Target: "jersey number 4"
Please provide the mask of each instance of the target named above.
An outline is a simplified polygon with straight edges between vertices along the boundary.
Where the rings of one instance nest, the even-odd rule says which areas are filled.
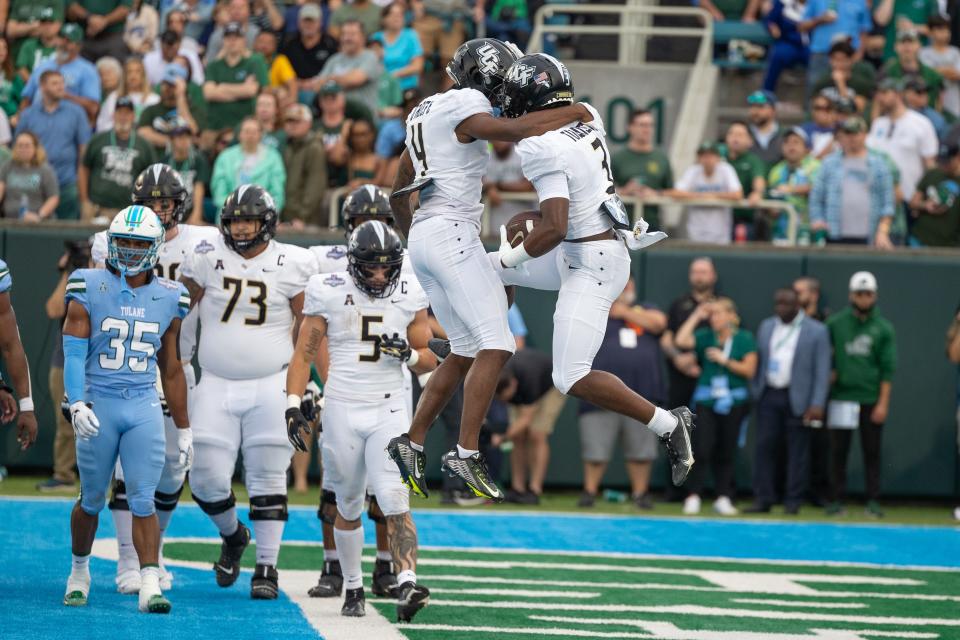
[[[411,148],[414,154],[421,166],[420,177],[425,176],[428,168],[423,135],[423,126],[422,122],[416,122],[411,126],[410,133]]]
[[[131,371],[138,372],[146,371],[149,358],[154,356],[155,350],[154,345],[143,340],[147,335],[159,335],[160,325],[154,322],[134,321],[132,338],[128,347],[126,343],[130,333],[130,325],[128,321],[122,319],[107,317],[102,322],[100,330],[113,335],[109,341],[109,348],[113,350],[112,355],[100,354],[99,363],[103,369],[118,370],[126,363]],[[128,348],[131,354],[130,358],[125,358]]]
[[[267,309],[266,305],[267,289],[265,282],[250,280],[244,281],[236,278],[224,277],[223,287],[225,291],[234,290],[227,304],[221,319],[225,323],[229,321],[238,302],[243,288],[255,289],[256,293],[250,297],[250,302],[257,307],[258,315],[254,318],[248,317],[244,319],[244,324],[252,326],[257,326],[265,324]]]

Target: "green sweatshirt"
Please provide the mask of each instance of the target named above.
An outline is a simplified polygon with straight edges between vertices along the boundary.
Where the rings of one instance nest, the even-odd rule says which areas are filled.
[[[836,380],[831,389],[830,399],[858,402],[862,404],[872,404],[877,401],[881,382],[891,381],[896,365],[896,349],[894,328],[889,321],[881,317],[875,307],[864,320],[854,314],[852,307],[848,307],[828,318],[827,325],[830,331]]]

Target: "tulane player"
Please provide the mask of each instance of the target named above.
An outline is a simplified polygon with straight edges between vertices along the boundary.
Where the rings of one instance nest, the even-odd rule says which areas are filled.
[[[68,606],[85,606],[90,588],[89,555],[118,454],[127,484],[127,500],[133,516],[133,541],[141,564],[140,611],[166,614],[172,607],[160,591],[159,532],[154,496],[166,458],[163,415],[155,385],[158,364],[162,388],[178,431],[177,446],[181,465],[189,469],[193,453],[186,398],[186,382],[180,362],[178,343],[181,321],[189,309],[189,296],[182,285],[152,274],[165,231],[155,212],[137,204],[118,213],[108,229],[106,269],[79,269],[69,277],[66,289],[67,315],[63,329],[64,381],[71,419],[77,438],[77,455],[82,494],[71,515],[73,563],[63,602]]]

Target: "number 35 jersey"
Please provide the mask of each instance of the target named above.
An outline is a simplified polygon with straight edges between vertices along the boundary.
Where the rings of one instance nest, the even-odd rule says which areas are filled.
[[[380,401],[388,394],[399,394],[403,392],[403,377],[400,360],[380,353],[380,335],[397,333],[406,338],[408,328],[418,311],[427,308],[429,304],[426,294],[410,272],[402,272],[397,287],[391,296],[383,298],[372,298],[356,286],[352,277],[346,272],[312,276],[307,286],[304,307],[304,316],[321,316],[326,320],[330,366],[323,394],[328,398],[343,400]]]
[[[590,105],[582,103],[592,113],[593,119],[590,123],[577,122],[539,136],[524,139],[516,146],[524,176],[534,185],[540,201],[557,197],[569,199],[569,210],[567,240],[582,239],[602,232],[613,227],[610,218],[601,211],[602,204],[615,193],[610,163],[610,155],[605,142],[605,130],[598,112]]]
[[[201,330],[198,355],[201,368],[223,378],[241,380],[258,379],[278,373],[288,364],[293,353],[293,329],[295,317],[290,305],[292,299],[304,291],[308,278],[318,270],[312,253],[303,248],[270,240],[265,251],[250,259],[245,258],[226,245],[221,235],[214,242],[198,244],[181,267],[181,275],[197,283],[204,291],[198,305]]]
[[[189,296],[183,284],[154,276],[146,285],[132,289],[126,286],[117,274],[105,269],[79,269],[69,276],[66,288],[66,299],[80,304],[87,311],[90,322],[89,346],[85,370],[87,388],[138,389],[153,387],[157,379],[156,366],[156,355],[161,346],[161,339],[173,320],[185,318],[190,306]]]

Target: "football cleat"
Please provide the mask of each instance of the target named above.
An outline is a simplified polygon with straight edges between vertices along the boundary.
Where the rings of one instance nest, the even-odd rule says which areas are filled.
[[[398,589],[397,579],[391,561],[381,560],[377,559],[375,563],[372,579],[372,592],[374,596],[381,597],[397,597]]]
[[[86,606],[89,592],[91,579],[89,572],[78,574],[71,572],[68,580],[63,602],[67,606]]]
[[[430,593],[428,589],[421,585],[408,581],[399,587],[399,592],[397,604],[397,616],[398,622],[410,622],[419,610],[426,606],[429,602]]]
[[[115,579],[117,587],[117,591],[122,594],[136,594],[140,591],[141,583],[141,577],[139,569],[129,569],[127,570],[119,571]]]
[[[160,586],[163,591],[171,590],[174,577],[173,573],[167,570],[163,563],[162,557],[160,560]]]
[[[141,586],[138,599],[138,607],[140,612],[149,613],[166,614],[170,612],[171,608],[171,604],[163,595],[159,585],[160,572],[158,567],[150,567],[142,569]]]
[[[410,437],[406,434],[392,438],[387,447],[387,452],[399,468],[403,481],[416,495],[425,498],[429,496],[425,475],[426,457],[423,451],[417,451],[411,445]]]
[[[139,605],[139,611],[146,613],[165,614],[169,613],[172,607],[171,603],[160,593],[147,596],[141,595]]]
[[[220,557],[213,567],[216,573],[216,580],[218,585],[225,588],[233,585],[239,576],[241,558],[251,539],[250,531],[243,523],[239,521],[237,531],[231,535],[223,538]]]
[[[341,609],[341,615],[349,617],[361,617],[365,616],[365,597],[363,587],[355,589],[347,589],[344,603]]]
[[[483,454],[476,453],[465,459],[459,457],[458,451],[455,449],[448,452],[442,456],[442,469],[452,477],[460,477],[475,495],[489,499],[495,502],[503,502],[505,497],[503,492],[489,473]]]
[[[438,364],[443,362],[451,353],[451,349],[449,340],[434,338],[428,339],[428,348],[435,356],[437,358]]]
[[[676,417],[678,424],[671,433],[659,436],[666,448],[672,471],[672,481],[675,486],[682,486],[694,463],[691,441],[691,434],[694,428],[694,420],[696,416],[686,407],[678,407],[668,412]]]
[[[309,597],[321,598],[338,597],[342,594],[343,578],[340,564],[338,560],[332,561],[326,561],[317,585],[311,588],[308,592]]]
[[[278,572],[274,566],[263,564],[256,564],[254,573],[251,580],[251,598],[255,599],[270,600],[277,599],[279,591],[278,582]]]

